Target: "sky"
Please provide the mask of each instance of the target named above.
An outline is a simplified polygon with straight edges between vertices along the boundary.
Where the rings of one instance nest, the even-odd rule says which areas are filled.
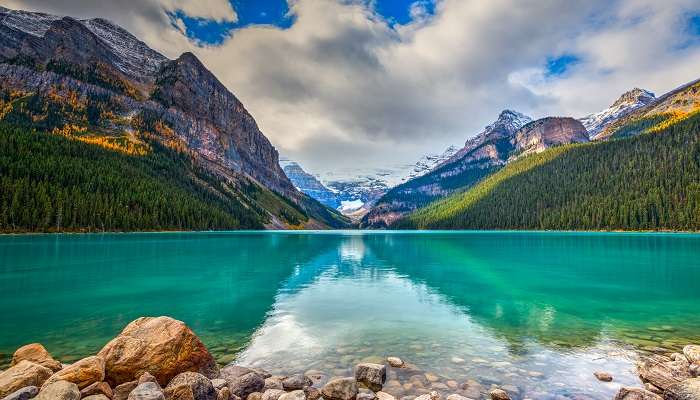
[[[483,129],[506,107],[536,118],[547,116],[582,116],[605,109],[623,92],[639,86],[658,95],[700,77],[700,0],[245,0],[0,0],[3,6],[84,18],[103,17],[119,24],[171,59],[190,50],[240,99],[281,154],[301,163],[306,170],[320,174],[353,166],[372,168],[414,162],[423,154],[440,152],[452,144],[460,145]]]

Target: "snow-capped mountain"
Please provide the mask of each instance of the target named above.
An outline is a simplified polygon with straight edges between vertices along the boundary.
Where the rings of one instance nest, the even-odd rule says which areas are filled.
[[[435,169],[435,168],[455,155],[460,149],[456,146],[449,146],[442,154],[429,154],[422,157],[418,160],[406,177],[402,178],[404,182],[424,175]]]
[[[608,108],[597,113],[592,114],[579,119],[586,128],[591,139],[595,139],[598,134],[607,126],[612,122],[628,114],[632,111],[638,108],[649,104],[656,99],[654,93],[643,89],[636,88],[625,93],[619,98]]]

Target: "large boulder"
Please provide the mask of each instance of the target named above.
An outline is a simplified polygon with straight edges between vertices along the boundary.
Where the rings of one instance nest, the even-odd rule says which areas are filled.
[[[34,386],[41,387],[44,382],[52,375],[52,370],[40,365],[27,360],[23,360],[6,370],[0,373],[0,399],[22,388],[29,386]]]
[[[71,382],[60,380],[50,384],[42,388],[39,394],[34,400],[79,400],[81,396],[77,385]]]
[[[191,329],[182,322],[168,317],[142,317],[128,324],[122,332],[105,346],[97,355],[105,359],[106,373],[106,380],[113,386],[138,379],[145,372],[151,373],[161,385],[165,385],[177,374],[188,371],[198,372],[210,378],[215,377],[218,369],[215,360],[204,345]]]
[[[165,397],[158,383],[152,382],[146,382],[138,385],[128,396],[128,400],[165,400]]]
[[[645,360],[638,365],[638,372],[643,381],[648,382],[661,389],[666,390],[670,386],[691,377],[688,371],[688,360],[670,361],[664,361],[661,359],[652,357]]]
[[[664,395],[665,400],[700,400],[700,378],[692,378],[672,385],[665,390]]]
[[[228,365],[221,370],[220,376],[227,381],[231,394],[239,397],[245,400],[252,392],[261,392],[265,384],[265,379],[252,369],[234,365]]]
[[[367,363],[361,363],[356,365],[355,370],[355,380],[364,384],[370,389],[376,392],[381,390],[383,385],[386,380],[386,366],[381,364]]]
[[[325,400],[351,400],[355,398],[358,393],[358,388],[356,380],[353,378],[338,378],[330,381],[323,387],[321,391],[322,395]]]
[[[203,375],[195,372],[183,372],[174,377],[168,384],[164,391],[167,398],[173,398],[169,393],[179,392],[181,385],[190,389],[194,400],[217,400],[217,393],[211,381]]]
[[[53,358],[47,350],[39,343],[33,343],[21,347],[14,352],[11,364],[13,366],[24,360],[30,361],[50,369],[55,372],[60,370],[62,367],[61,363]]]
[[[626,387],[622,387],[615,396],[614,400],[664,400],[661,396],[641,388]]]
[[[35,386],[29,386],[18,390],[3,398],[3,400],[28,400],[34,398],[39,392],[39,388]]]
[[[689,362],[690,363],[695,363],[700,362],[700,345],[688,345],[683,348],[683,353]]]
[[[103,381],[105,377],[105,361],[100,357],[92,356],[83,359],[53,374],[43,385],[46,386],[60,380],[71,382],[76,384],[81,389],[85,388],[94,383]]]

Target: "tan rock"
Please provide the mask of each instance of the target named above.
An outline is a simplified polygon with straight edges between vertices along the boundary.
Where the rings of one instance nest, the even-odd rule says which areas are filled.
[[[396,398],[390,394],[382,391],[378,391],[380,392],[376,392],[376,399],[379,400],[396,400]]]
[[[351,400],[355,398],[358,393],[358,388],[357,383],[354,378],[339,378],[328,381],[321,391],[322,395],[325,400]]]
[[[76,384],[81,390],[94,383],[103,381],[105,376],[105,361],[100,357],[96,356],[92,356],[83,359],[55,373],[44,383],[43,387],[60,380],[71,382]]]
[[[683,348],[683,353],[689,362],[690,363],[700,362],[700,345],[688,345]]]
[[[229,400],[231,399],[231,395],[230,391],[228,387],[223,387],[217,391],[217,400]]]
[[[404,366],[404,362],[401,358],[392,356],[386,358],[389,365],[393,367],[400,368]]]
[[[595,373],[594,371],[594,376],[600,381],[606,382],[610,382],[613,380],[613,376],[607,372],[597,371]]]
[[[104,382],[94,382],[94,383],[86,387],[81,390],[81,398],[89,396],[102,394],[111,399],[113,396],[113,392],[111,388],[108,383]]]
[[[52,383],[41,389],[40,394],[33,400],[80,400],[80,392],[77,385],[71,382],[61,380]]]
[[[614,399],[615,400],[663,400],[663,398],[656,394],[640,388],[622,387],[618,392]]]
[[[22,388],[29,386],[34,386],[41,387],[46,380],[51,376],[52,370],[41,365],[26,360],[22,360],[15,365],[0,373],[0,398],[3,398],[12,393]]]
[[[15,351],[12,359],[11,366],[13,366],[24,360],[30,361],[50,369],[55,372],[61,369],[62,367],[61,363],[54,359],[46,349],[40,343],[33,343],[21,347]]]
[[[682,381],[690,377],[688,370],[688,363],[686,360],[680,361],[659,361],[655,358],[649,358],[638,365],[638,372],[643,381],[648,382],[663,390],[674,384]]]
[[[664,393],[664,400],[700,400],[700,378],[691,378],[670,386]]]
[[[500,389],[494,389],[489,392],[489,394],[491,399],[494,400],[511,400],[508,394],[504,390]]]
[[[170,398],[168,395],[168,390],[181,386],[186,386],[190,388],[195,400],[217,400],[217,393],[213,386],[212,382],[208,378],[201,374],[194,372],[183,372],[174,377],[168,384],[165,390],[166,398]]]
[[[103,394],[96,394],[94,395],[90,395],[86,397],[81,397],[82,400],[109,400],[111,399]]]
[[[148,372],[154,376],[161,385],[165,385],[176,375],[182,372],[189,371],[199,372],[210,378],[214,377],[218,372],[218,368],[212,356],[194,332],[182,322],[168,317],[142,317],[128,324],[122,332],[105,346],[98,354],[106,362],[106,381],[113,385],[117,385],[138,379],[144,372]]]
[[[129,395],[138,385],[138,381],[127,382],[122,384],[115,387],[113,391],[113,400],[127,400]]]

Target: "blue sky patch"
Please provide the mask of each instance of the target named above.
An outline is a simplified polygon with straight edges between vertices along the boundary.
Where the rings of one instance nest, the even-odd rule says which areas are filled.
[[[546,72],[547,76],[558,76],[563,74],[572,66],[581,61],[577,56],[570,54],[564,54],[557,57],[552,57],[548,58],[546,66]]]
[[[411,9],[414,4],[423,8],[428,15],[433,15],[435,11],[435,4],[434,0],[377,0],[374,4],[374,10],[392,25],[397,24],[403,25],[412,22]]]

